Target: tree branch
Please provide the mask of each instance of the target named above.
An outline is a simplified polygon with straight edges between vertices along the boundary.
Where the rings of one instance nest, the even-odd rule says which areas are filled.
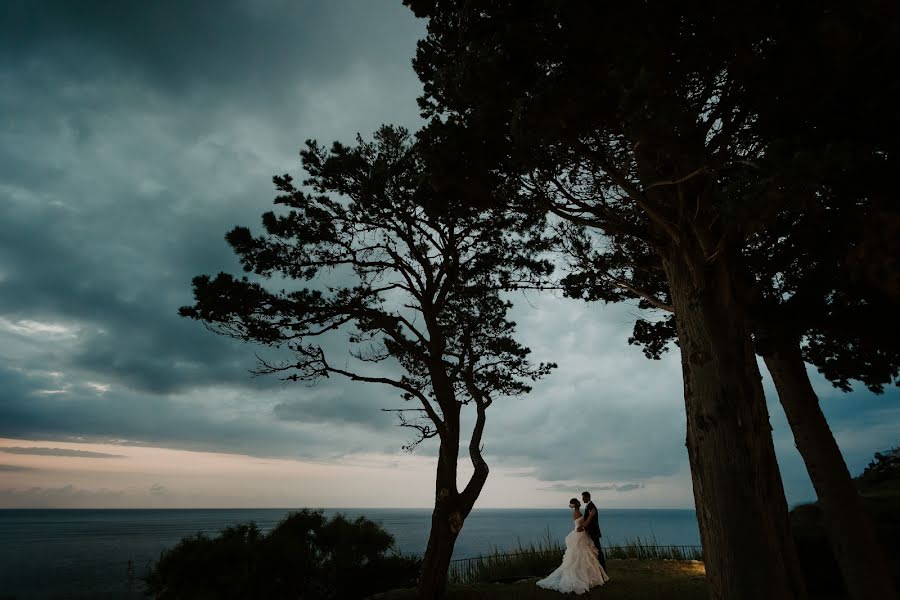
[[[644,193],[656,187],[671,185],[678,185],[708,171],[707,168],[703,166],[684,176],[676,179],[658,181],[644,188]]]
[[[635,287],[619,279],[610,276],[610,280],[616,285],[627,290],[646,301],[657,308],[674,314],[674,307],[670,305],[666,304],[652,296],[650,293]]]
[[[599,166],[603,169],[613,182],[626,192],[627,196],[650,217],[652,221],[664,230],[676,245],[681,245],[681,235],[675,227],[662,213],[661,208],[654,205],[639,188],[616,170],[602,154],[589,148],[583,146],[582,151]]]
[[[478,389],[474,382],[474,376],[471,365],[465,379],[465,384],[469,391],[470,396],[474,398],[477,411],[476,421],[469,444],[469,454],[474,470],[472,476],[461,494],[465,506],[472,506],[480,493],[489,474],[489,467],[483,457],[481,444],[486,420],[486,410],[492,401]]]

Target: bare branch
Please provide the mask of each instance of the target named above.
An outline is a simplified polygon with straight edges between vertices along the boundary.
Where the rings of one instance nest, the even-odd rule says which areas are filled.
[[[385,377],[377,377],[365,376],[328,365],[325,361],[323,352],[321,360],[324,368],[327,372],[341,375],[355,381],[386,384],[402,390],[410,394],[418,399],[422,403],[423,409],[428,415],[439,431],[443,430],[444,426],[443,420],[439,417],[429,401],[421,391],[406,383]]]
[[[658,187],[672,185],[677,185],[709,171],[703,166],[682,177],[670,180],[664,180],[656,182],[644,188],[645,193],[651,189]]]
[[[611,277],[610,280],[618,286],[638,296],[652,305],[657,308],[674,314],[674,307],[670,305],[666,304],[659,300],[649,293],[633,286],[624,281]]]

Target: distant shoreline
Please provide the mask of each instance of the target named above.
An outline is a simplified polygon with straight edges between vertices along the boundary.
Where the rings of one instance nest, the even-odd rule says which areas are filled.
[[[432,511],[434,507],[322,507],[297,506],[293,507],[137,507],[133,508],[129,507],[0,507],[0,511],[52,511],[57,510],[80,511],[164,511],[168,510],[177,511],[195,510],[200,511],[257,511],[261,510],[284,511],[300,510],[304,508],[315,510],[338,511]],[[568,509],[557,507],[538,507],[527,506],[523,507],[475,507],[474,511],[521,511],[526,510],[545,511],[564,511]],[[693,507],[685,508],[628,508],[604,507],[603,510],[618,511],[696,511]],[[805,504],[809,502],[801,502],[790,507]]]

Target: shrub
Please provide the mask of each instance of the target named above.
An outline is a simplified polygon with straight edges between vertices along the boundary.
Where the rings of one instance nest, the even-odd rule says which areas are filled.
[[[173,548],[163,552],[158,561],[150,566],[144,578],[147,595],[160,600],[191,598],[198,600],[264,598],[275,600],[285,598],[348,599],[359,598],[391,588],[414,585],[420,565],[419,559],[393,553],[394,538],[379,525],[362,517],[350,522],[340,515],[327,520],[321,511],[304,510],[287,515],[269,534],[262,533],[253,522],[225,528],[215,539],[201,533],[184,538]]]
[[[895,542],[900,533],[900,461],[900,454],[896,448],[886,453],[875,453],[875,459],[855,481],[860,491],[864,508],[873,526],[884,551],[895,580],[900,585],[900,550]],[[801,565],[810,595],[816,597],[841,594],[845,587],[839,566],[832,550],[821,507],[817,504],[806,504],[795,507],[791,512],[792,531]]]

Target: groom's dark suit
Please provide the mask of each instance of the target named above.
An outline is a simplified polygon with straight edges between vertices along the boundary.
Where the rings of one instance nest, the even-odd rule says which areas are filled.
[[[592,510],[595,514],[585,528],[585,531],[593,542],[597,549],[599,561],[604,570],[606,569],[606,560],[600,543],[600,539],[602,535],[599,524],[599,520],[596,507],[591,500],[585,507],[584,514],[585,522],[590,517]]]

